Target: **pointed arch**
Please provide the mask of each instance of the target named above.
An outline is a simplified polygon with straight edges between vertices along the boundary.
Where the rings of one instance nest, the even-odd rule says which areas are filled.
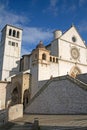
[[[23,107],[25,108],[28,103],[29,103],[30,97],[30,92],[27,88],[24,92],[23,97]]]
[[[17,82],[16,81],[13,85],[13,89],[11,95],[11,105],[20,104],[21,102],[21,85]]]
[[[79,67],[77,66],[73,66],[70,71],[70,76],[74,78],[79,74],[81,74],[81,71]]]

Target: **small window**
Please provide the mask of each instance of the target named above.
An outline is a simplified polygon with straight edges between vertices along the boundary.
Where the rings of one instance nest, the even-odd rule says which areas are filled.
[[[53,58],[53,62],[55,62],[55,58]]]
[[[12,46],[15,46],[15,42],[12,42]]]
[[[46,54],[42,54],[42,59],[45,60],[46,60]]]
[[[11,41],[8,41],[8,45],[12,45]]]
[[[17,38],[19,38],[19,31],[17,31]]]
[[[52,61],[52,57],[50,57],[50,61]]]
[[[13,35],[12,34],[12,29],[9,29],[9,36]]]
[[[13,30],[13,37],[16,37],[16,32],[17,31]]]

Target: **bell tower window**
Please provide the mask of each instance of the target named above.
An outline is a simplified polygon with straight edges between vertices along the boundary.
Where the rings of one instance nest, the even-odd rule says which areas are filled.
[[[19,38],[19,31],[17,31],[17,38]]]
[[[12,34],[12,29],[9,29],[9,36],[13,35]]]
[[[46,54],[44,54],[46,53],[42,54],[42,60],[46,60]]]
[[[13,30],[13,37],[16,37],[16,32],[17,31]]]

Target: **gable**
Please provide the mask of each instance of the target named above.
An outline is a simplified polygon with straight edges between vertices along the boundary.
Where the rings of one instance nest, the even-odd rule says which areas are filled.
[[[75,27],[76,26],[72,26],[69,30],[64,33],[60,38],[61,39],[68,42],[73,44],[76,45],[83,47],[87,48],[86,47],[86,46],[80,35]]]

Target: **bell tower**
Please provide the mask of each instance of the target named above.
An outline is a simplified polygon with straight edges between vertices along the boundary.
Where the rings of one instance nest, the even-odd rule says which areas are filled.
[[[50,67],[48,67],[50,64],[50,60],[49,62],[50,56],[50,51],[46,49],[41,40],[40,43],[35,47],[37,48],[33,51],[32,60],[32,64],[33,66],[37,65],[38,67],[37,66],[38,74],[37,78],[38,76],[37,80],[39,81],[44,80],[51,78],[49,76],[49,74],[47,74],[48,70],[46,69]]]
[[[0,47],[0,80],[8,80],[9,77],[19,72],[19,64],[21,49],[22,33],[22,29],[16,27],[11,25],[7,25],[2,29],[1,34],[2,32]]]
[[[36,92],[39,88],[38,89],[39,83],[38,85],[39,81],[41,81],[45,80],[50,79],[49,68],[50,63],[48,62],[50,62],[49,59],[50,55],[50,51],[46,49],[41,40],[40,43],[35,47],[37,48],[32,51],[32,72],[31,70],[32,76],[32,93],[35,94]]]

